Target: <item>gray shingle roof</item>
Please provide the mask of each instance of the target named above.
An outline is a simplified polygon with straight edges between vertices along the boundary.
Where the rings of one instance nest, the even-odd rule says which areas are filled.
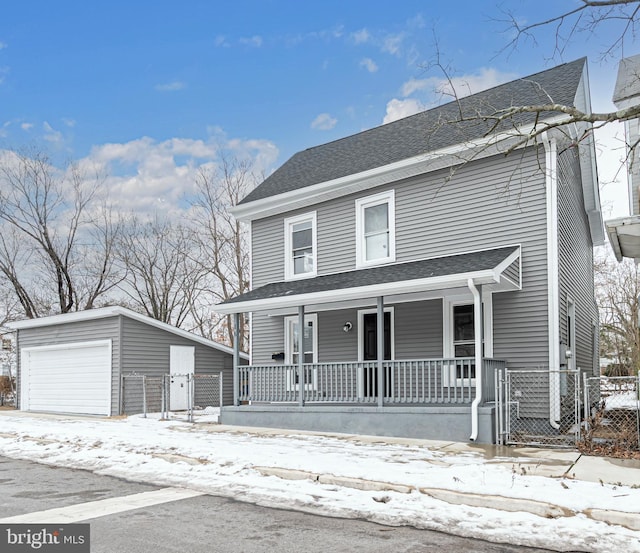
[[[510,255],[517,250],[516,246],[424,260],[357,270],[300,280],[271,283],[231,299],[219,305],[227,305],[265,299],[285,297],[289,298],[305,294],[382,284],[407,281],[493,269]],[[397,292],[403,293],[400,287]]]
[[[478,114],[490,115],[501,109],[514,106],[547,104],[551,101],[566,105],[573,105],[586,62],[586,57],[527,77],[516,80],[412,116],[325,144],[298,152],[242,200],[240,204],[247,203],[379,167],[484,136],[490,130],[491,122],[483,120]],[[505,123],[501,130],[533,122],[536,114],[522,114]],[[461,121],[461,112],[465,120]]]

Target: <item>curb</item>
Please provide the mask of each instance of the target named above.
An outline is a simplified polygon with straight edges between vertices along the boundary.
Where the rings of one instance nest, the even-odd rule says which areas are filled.
[[[415,491],[441,501],[452,504],[494,509],[509,512],[525,512],[545,518],[556,518],[577,516],[581,514],[591,519],[615,526],[619,526],[636,531],[640,531],[640,513],[633,513],[593,508],[589,508],[582,511],[575,511],[569,508],[539,501],[501,496],[478,494],[435,488],[415,488],[410,486],[328,474],[319,474],[308,471],[275,467],[254,466],[253,468],[264,476],[273,476],[288,480],[309,480],[323,484],[335,485],[365,491],[373,491],[377,492],[390,491],[407,494]]]

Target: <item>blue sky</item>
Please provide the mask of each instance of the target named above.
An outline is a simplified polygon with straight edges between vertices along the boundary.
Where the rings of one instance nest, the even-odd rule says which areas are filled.
[[[432,92],[444,75],[428,66],[437,50],[454,75],[477,90],[588,55],[594,110],[609,109],[619,56],[602,61],[599,55],[614,34],[611,28],[594,37],[580,36],[561,57],[553,57],[551,28],[538,35],[538,44],[529,43],[512,52],[500,52],[510,39],[502,12],[509,8],[521,23],[537,21],[577,5],[577,0],[467,1],[450,2],[354,0],[298,1],[289,0],[183,1],[122,1],[96,2],[61,0],[5,2],[0,20],[0,150],[34,145],[47,148],[55,159],[93,160],[111,174],[110,189],[119,198],[136,198],[134,209],[151,209],[158,200],[174,201],[180,191],[188,191],[195,167],[211,162],[220,146],[255,157],[262,171],[272,171],[296,151],[345,136],[433,105],[440,98]],[[638,54],[637,45],[626,43],[624,55]],[[612,162],[602,158],[602,167]]]

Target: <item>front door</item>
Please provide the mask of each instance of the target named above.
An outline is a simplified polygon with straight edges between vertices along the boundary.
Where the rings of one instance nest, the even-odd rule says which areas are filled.
[[[363,361],[373,361],[377,360],[377,313],[364,313],[362,317]],[[376,397],[378,392],[377,379],[377,367],[369,367],[364,370],[363,380],[365,397]],[[384,312],[384,360],[391,360],[391,312]]]
[[[195,367],[195,348],[192,346],[178,346],[170,345],[170,389],[169,406],[170,410],[179,411],[188,409],[188,395],[190,392],[189,379],[188,375],[193,375]]]

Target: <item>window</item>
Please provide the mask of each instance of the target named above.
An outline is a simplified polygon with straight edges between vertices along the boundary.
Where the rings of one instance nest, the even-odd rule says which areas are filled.
[[[444,368],[443,381],[446,386],[466,386],[474,384],[476,371],[475,364],[475,331],[474,304],[459,300],[449,299],[444,301],[444,351],[445,357],[452,360]]]
[[[303,363],[307,364],[312,363],[317,363],[317,345],[318,341],[317,332],[317,314],[305,315],[303,332],[300,334],[299,325],[299,318],[296,316],[285,317],[285,363],[288,365],[298,365],[300,352],[302,348],[303,359]],[[312,367],[305,367],[305,389],[316,389],[317,377],[316,369]],[[287,370],[287,389],[290,391],[299,389],[299,379],[298,370]]]
[[[356,201],[356,266],[360,267],[387,262],[395,261],[395,213],[394,190],[357,200]]]
[[[466,305],[453,305],[453,353],[454,357],[475,357],[474,307],[472,304]]]
[[[285,363],[290,364],[297,365],[299,361],[299,355],[302,343],[303,363],[317,363],[317,314],[305,315],[302,337],[299,328],[299,319],[297,316],[285,317]]]
[[[312,277],[316,275],[316,212],[285,219],[285,279],[292,279]]]

